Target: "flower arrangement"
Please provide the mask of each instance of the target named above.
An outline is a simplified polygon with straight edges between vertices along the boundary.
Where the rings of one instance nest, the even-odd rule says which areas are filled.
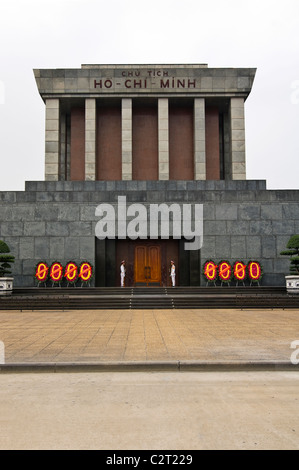
[[[68,262],[65,267],[58,261],[53,262],[50,266],[44,261],[40,261],[35,268],[35,272],[34,277],[38,283],[45,283],[49,278],[52,282],[52,285],[56,284],[60,284],[65,277],[67,284],[75,284],[79,277],[83,284],[88,284],[92,278],[94,273],[93,266],[87,261],[81,262],[80,266],[73,261]]]
[[[216,281],[218,275],[217,270],[218,266],[211,260],[207,260],[203,267],[203,273],[207,281],[212,282]]]
[[[241,261],[236,261],[233,266],[233,273],[234,279],[238,282],[244,282],[247,276],[246,267],[246,265]]]
[[[88,283],[89,283],[93,276],[93,267],[89,262],[85,261],[84,261],[80,264],[79,271],[79,277],[80,277],[82,282],[87,284]]]
[[[77,264],[72,261],[69,261],[66,265],[64,271],[64,276],[69,284],[73,284],[77,281],[78,277],[78,268]]]
[[[249,277],[252,282],[259,282],[263,275],[263,271],[262,267],[260,263],[256,261],[250,261],[247,266],[248,277]]]
[[[51,265],[50,269],[49,276],[52,281],[53,284],[59,284],[63,278],[63,267],[61,263],[57,261],[56,261]]]
[[[212,260],[207,260],[204,264],[202,270],[203,275],[208,282],[215,282],[219,280],[223,283],[230,283],[232,279],[237,282],[244,282],[248,277],[251,282],[259,282],[263,275],[263,270],[261,265],[258,261],[250,260],[247,265],[243,261],[239,260],[235,261],[233,265],[227,260],[222,260],[217,264]]]
[[[35,270],[35,278],[38,282],[39,283],[44,283],[47,281],[49,272],[49,267],[46,262],[42,261],[41,261],[36,265]]]
[[[231,280],[233,275],[233,271],[231,266],[229,262],[225,260],[222,260],[218,265],[218,276],[222,283],[229,283]]]

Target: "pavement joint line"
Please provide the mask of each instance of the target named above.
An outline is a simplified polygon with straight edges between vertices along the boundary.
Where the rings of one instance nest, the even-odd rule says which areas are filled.
[[[74,362],[22,363],[0,364],[0,374],[4,373],[31,372],[37,373],[54,372],[52,373],[61,372],[142,372],[146,371],[165,372],[222,372],[242,372],[259,371],[263,372],[270,371],[290,371],[299,372],[299,365],[295,365],[288,361],[264,361],[258,362],[254,361],[234,362],[230,361],[224,362],[194,361],[153,361],[143,362],[133,361],[129,362],[121,361],[116,362],[98,362],[86,363]]]

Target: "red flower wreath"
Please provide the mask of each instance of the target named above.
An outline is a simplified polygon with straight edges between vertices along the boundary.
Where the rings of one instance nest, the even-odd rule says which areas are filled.
[[[233,274],[233,271],[231,266],[229,262],[224,260],[220,262],[218,266],[218,275],[222,282],[230,282]]]
[[[203,273],[205,277],[208,281],[215,281],[217,277],[218,273],[217,272],[217,267],[218,267],[211,259],[204,264]]]

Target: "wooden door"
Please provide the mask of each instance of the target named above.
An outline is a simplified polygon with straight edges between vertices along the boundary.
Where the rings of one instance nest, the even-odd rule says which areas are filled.
[[[155,285],[161,285],[161,250],[159,245],[139,245],[135,247],[135,285],[142,285],[146,286]]]
[[[135,284],[138,284],[147,285],[147,258],[146,247],[144,246],[136,246],[135,249],[135,267],[134,272]]]

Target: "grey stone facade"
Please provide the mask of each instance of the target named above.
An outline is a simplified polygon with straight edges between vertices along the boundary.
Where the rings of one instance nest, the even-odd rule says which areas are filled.
[[[244,103],[251,91],[256,70],[251,68],[208,68],[206,64],[177,65],[82,65],[80,69],[35,69],[34,74],[39,92],[46,106],[45,161],[45,181],[26,182],[25,191],[0,192],[0,236],[9,246],[16,259],[13,271],[16,287],[37,285],[34,277],[35,267],[39,261],[63,263],[89,261],[96,267],[92,286],[114,286],[116,282],[116,260],[117,242],[113,240],[97,240],[95,232],[97,222],[96,209],[102,203],[117,205],[119,196],[126,196],[127,204],[140,203],[147,207],[151,204],[197,204],[203,204],[203,244],[201,250],[185,251],[183,238],[177,242],[179,278],[180,285],[206,285],[201,272],[205,260],[212,259],[217,263],[222,260],[247,262],[253,260],[260,262],[264,269],[263,285],[283,286],[289,269],[289,260],[280,255],[291,235],[299,232],[299,191],[283,190],[267,190],[265,181],[246,180]],[[157,112],[158,181],[134,181],[132,169],[133,158],[132,105],[139,99],[154,99]],[[95,181],[102,178],[97,173],[97,106],[109,98],[117,98],[120,104],[121,134],[121,181]],[[193,124],[193,151],[194,181],[173,181],[170,175],[170,162],[169,103],[182,99],[189,102]],[[77,134],[77,128],[71,126],[72,105],[84,110],[82,140],[84,147],[75,154],[84,162],[84,175],[73,177],[83,181],[70,181],[72,160],[71,137]],[[206,138],[208,109],[217,108],[217,133],[213,127],[213,137]],[[219,176],[207,172],[208,165],[215,156],[219,159]],[[213,156],[208,146],[213,139],[220,146]]]
[[[224,142],[221,144],[225,170],[225,174],[221,179],[246,180],[245,132],[244,103],[250,94],[256,72],[256,68],[210,68],[205,64],[174,64],[148,65],[141,65],[82,65],[80,69],[35,69],[34,74],[39,92],[46,106],[45,165],[45,180],[50,181],[69,180],[68,170],[70,166],[71,157],[69,136],[70,108],[75,103],[85,109],[85,151],[82,157],[85,161],[85,180],[97,180],[96,173],[96,111],[98,103],[111,98],[121,100],[122,132],[122,180],[132,180],[132,165],[133,161],[132,146],[132,107],[136,99],[156,99],[158,108],[158,126],[159,180],[169,180],[169,103],[173,98],[193,100],[194,112],[194,180],[206,180],[205,105],[218,106],[221,114]]]
[[[267,190],[265,181],[224,181],[89,181],[27,182],[24,192],[0,192],[0,236],[10,247],[16,261],[13,267],[15,286],[35,286],[34,269],[37,263],[42,260],[48,262],[59,261],[64,264],[71,260],[79,263],[85,259],[96,265],[96,248],[95,225],[99,219],[95,215],[95,208],[102,203],[116,204],[118,196],[127,196],[127,203],[154,203],[203,204],[204,214],[204,231],[203,246],[199,253],[190,251],[191,285],[205,285],[201,272],[202,264],[209,258],[217,262],[224,258],[233,263],[237,258],[246,262],[252,259],[260,262],[264,270],[263,285],[284,285],[284,275],[288,274],[289,261],[278,254],[284,249],[290,236],[299,232],[299,190]],[[103,285],[113,283],[102,278],[93,280],[93,284]]]
[[[256,70],[251,68],[209,68],[207,64],[170,64],[146,65],[142,64],[134,65],[122,65],[83,64],[80,69],[35,69],[34,73],[38,88],[44,99],[61,96],[65,97],[82,96],[91,98],[99,94],[118,96],[137,94],[138,95],[149,96],[158,94],[188,96],[197,93],[206,93],[213,96],[242,96],[246,98],[251,90]]]

